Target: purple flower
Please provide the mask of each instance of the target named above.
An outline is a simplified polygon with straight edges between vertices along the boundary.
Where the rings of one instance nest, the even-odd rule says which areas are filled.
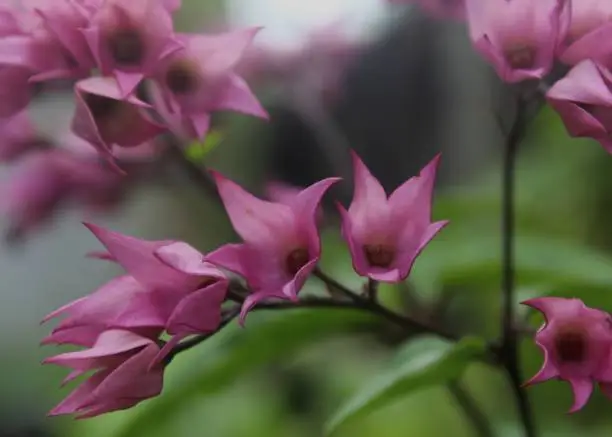
[[[589,60],[585,60],[574,66],[565,77],[555,83],[546,96],[549,103],[560,115],[569,134],[573,137],[586,137],[595,139],[610,153],[612,153],[612,72],[601,65]]]
[[[126,147],[134,147],[139,146],[165,131],[163,127],[153,122],[144,110],[151,106],[133,96],[123,99],[117,82],[111,78],[93,77],[79,81],[75,86],[76,100],[76,108],[72,123],[72,130],[78,136],[92,144],[109,162],[114,163],[114,158],[112,152],[113,146]]]
[[[569,25],[570,11],[569,0],[542,0],[535,2],[531,0],[466,0],[467,15],[471,38],[477,51],[494,67],[501,79],[507,82],[517,82],[529,79],[539,79],[548,73],[552,67],[556,50],[560,42],[564,37]]]
[[[159,112],[165,114],[171,127],[178,125],[182,127],[172,129],[192,133],[194,138],[202,138],[208,130],[212,111],[230,110],[267,119],[268,115],[243,79],[233,72],[245,51],[252,41],[259,28],[248,29],[215,35],[182,34],[179,38],[185,48],[176,51],[167,57],[160,64],[155,76],[157,84],[162,94],[161,99],[157,99],[156,106],[166,105]]]
[[[10,162],[22,156],[26,153],[48,143],[38,135],[34,127],[27,110],[24,110],[11,117],[0,120],[0,162]]]
[[[599,310],[586,307],[582,301],[576,298],[570,299],[554,297],[543,297],[528,300],[522,303],[535,309],[544,315],[545,322],[536,334],[535,341],[544,354],[544,363],[539,372],[526,382],[527,385],[543,382],[552,379],[563,379],[571,385],[574,395],[574,403],[570,410],[571,413],[578,411],[586,404],[593,390],[593,381],[612,382],[611,352],[612,330],[612,319],[608,313]]]
[[[404,280],[408,275],[416,258],[429,242],[448,222],[442,221],[431,223],[431,208],[436,172],[440,156],[436,156],[418,175],[405,182],[388,197],[380,183],[369,171],[354,151],[353,158],[355,184],[353,200],[348,211],[338,204],[342,219],[342,234],[349,246],[355,271],[360,275],[384,282],[398,282]]]
[[[606,63],[609,67],[612,60],[612,46],[611,42],[612,36],[612,3],[605,0],[583,0],[579,1],[572,1],[571,22],[566,38],[560,48],[560,61],[573,66],[583,60],[589,59]]]
[[[174,37],[172,19],[168,9],[158,0],[106,0],[93,17],[89,27],[84,31],[85,37],[103,75],[114,75],[121,91],[121,98],[130,95],[144,78],[152,75],[159,63],[167,56],[182,46]]]
[[[46,359],[43,363],[50,363],[71,368],[73,370],[64,382],[67,382],[89,371],[95,370],[95,373],[91,376],[51,411],[49,415],[77,414],[77,418],[89,418],[105,413],[129,408],[144,400],[159,395],[163,385],[163,366],[150,366],[159,351],[159,347],[154,339],[142,336],[126,330],[109,330],[101,333],[91,348],[79,351],[65,353]]]
[[[213,172],[219,192],[233,226],[245,243],[239,244],[228,244],[209,254],[206,260],[243,276],[252,291],[243,304],[240,319],[242,325],[248,312],[260,301],[269,298],[276,298],[296,301],[298,293],[319,260],[321,252],[321,244],[316,222],[316,212],[321,199],[330,186],[340,179],[336,178],[324,179],[304,189],[289,203],[275,203],[258,199],[230,180],[218,173]]]
[[[111,280],[90,295],[75,301],[49,314],[44,321],[60,316],[66,316],[46,339],[45,343],[68,343],[87,345],[91,338],[107,329],[127,329],[159,334],[164,330],[176,336],[175,341],[187,335],[214,331],[218,327],[221,317],[221,305],[225,298],[228,282],[223,273],[213,266],[203,261],[203,255],[184,243],[168,241],[147,241],[114,232],[91,224],[86,225],[108,250],[110,258],[126,270],[127,274]]]

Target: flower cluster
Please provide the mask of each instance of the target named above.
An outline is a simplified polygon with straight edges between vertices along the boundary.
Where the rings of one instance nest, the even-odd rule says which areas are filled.
[[[214,111],[229,110],[266,118],[267,114],[236,70],[259,28],[252,28],[217,34],[181,34],[173,31],[172,13],[180,7],[180,1],[156,0],[59,0],[51,2],[43,0],[29,0],[15,4],[4,2],[0,6],[0,93],[4,96],[0,105],[0,161],[16,167],[4,184],[2,210],[11,223],[10,237],[20,236],[49,218],[61,204],[77,203],[89,210],[114,205],[141,169],[147,170],[163,149],[160,134],[171,133],[181,141],[204,138],[209,128],[211,116]],[[61,134],[50,136],[39,133],[30,120],[29,106],[37,90],[66,85],[73,87],[74,112],[69,124],[56,130]]]
[[[29,0],[19,7],[4,6],[0,9],[3,19],[0,25],[0,84],[4,98],[0,110],[0,117],[11,117],[25,109],[30,101],[35,85],[55,80],[74,80],[75,110],[71,125],[72,133],[90,143],[110,163],[115,165],[114,148],[139,146],[168,130],[184,138],[202,138],[208,131],[211,113],[221,110],[230,110],[266,118],[267,114],[243,80],[233,71],[259,29],[253,28],[212,35],[175,33],[171,13],[179,7],[181,1],[147,0],[124,1],[118,0],[60,0],[53,2]]]
[[[612,316],[606,312],[588,307],[580,300],[575,298],[541,297],[522,302],[543,314],[545,322],[535,336],[536,343],[544,352],[544,363],[539,372],[528,381],[526,385],[538,383],[552,379],[560,379],[569,382],[574,393],[574,403],[569,412],[575,412],[584,407],[591,395],[594,383],[598,383],[604,393],[612,399]]]
[[[73,344],[86,349],[53,356],[45,361],[70,368],[69,381],[91,370],[97,371],[54,409],[51,414],[77,413],[79,417],[89,417],[115,410],[129,408],[142,400],[158,395],[162,388],[164,367],[176,349],[180,349],[187,336],[212,334],[238,313],[243,326],[248,312],[270,301],[300,302],[299,292],[317,268],[322,249],[318,226],[321,200],[331,186],[338,182],[339,178],[324,179],[300,191],[283,189],[274,191],[279,202],[260,200],[218,172],[212,172],[221,198],[234,229],[242,237],[243,243],[225,245],[204,255],[183,241],[145,241],[90,224],[86,225],[107,250],[91,256],[118,263],[127,272],[105,284],[92,293],[49,314],[44,321],[63,316],[62,320],[45,340],[43,344]],[[388,197],[382,187],[354,153],[355,196],[348,210],[339,205],[342,216],[342,233],[349,246],[356,273],[371,280],[395,283],[407,278],[415,259],[429,241],[446,225],[446,221],[431,223],[431,203],[439,157],[435,158],[416,176],[405,182]],[[171,336],[167,342],[161,339],[162,333]]]

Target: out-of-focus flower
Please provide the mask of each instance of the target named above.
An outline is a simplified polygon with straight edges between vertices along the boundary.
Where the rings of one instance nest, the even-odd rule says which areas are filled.
[[[106,0],[100,7],[92,19],[89,27],[84,31],[86,39],[103,75],[114,75],[121,90],[121,98],[130,95],[144,78],[152,75],[161,61],[182,46],[174,36],[172,18],[169,11],[160,0]],[[171,1],[168,5],[173,6]]]
[[[557,46],[564,39],[569,25],[570,7],[568,0],[543,0],[536,2],[529,0],[466,0],[467,17],[471,38],[476,49],[495,69],[501,79],[507,82],[517,82],[529,79],[540,79],[552,69]]]
[[[162,92],[162,98],[156,102],[156,106],[167,105],[167,109],[162,108],[159,114],[169,113],[187,127],[186,131],[195,133],[194,138],[202,138],[209,129],[211,112],[222,110],[230,110],[267,119],[267,113],[250,90],[245,81],[234,72],[245,51],[260,28],[250,28],[216,35],[184,34],[179,36],[184,48],[174,52],[161,62],[156,75],[156,81]],[[170,118],[169,123],[171,127],[177,123]]]
[[[113,146],[126,147],[134,147],[139,146],[165,131],[165,128],[153,122],[145,111],[150,105],[133,96],[123,99],[117,83],[113,78],[93,77],[79,81],[75,86],[76,98],[76,108],[72,123],[72,131],[78,136],[87,141],[100,152],[100,154],[114,164]]]
[[[522,303],[540,311],[545,317],[545,322],[535,336],[536,343],[541,349],[544,355],[544,363],[539,372],[525,384],[533,384],[552,379],[562,379],[570,384],[574,393],[574,403],[569,412],[575,412],[583,408],[592,393],[594,381],[612,381],[611,347],[612,343],[612,319],[608,313],[599,310],[586,307],[581,300],[552,297],[543,297],[529,300]]]
[[[45,139],[30,131],[30,136],[23,139],[28,145],[25,151],[16,146],[16,151],[28,152],[23,158],[16,161],[3,183],[2,212],[10,222],[9,236],[16,238],[21,237],[48,221],[61,207],[75,204],[85,209],[86,212],[101,212],[117,206],[130,186],[138,179],[160,149],[147,142],[138,148],[126,149],[126,157],[119,157],[121,164],[130,167],[130,176],[125,176],[117,172],[100,160],[96,152],[90,144],[70,133],[64,134],[55,139]],[[10,130],[19,128],[18,123],[13,126],[9,124],[7,128],[7,141],[14,141],[19,145],[21,132]],[[31,146],[37,141],[46,148],[31,151]],[[25,117],[21,122],[26,126],[27,122]]]
[[[590,60],[584,60],[571,69],[565,77],[556,82],[547,93],[547,99],[550,104],[560,115],[569,134],[573,137],[584,137],[596,139],[608,152],[612,154],[612,72],[606,68]]]
[[[279,88],[284,92],[299,98],[317,99],[325,103],[333,103],[341,93],[341,83],[345,72],[364,47],[364,43],[346,35],[341,29],[341,25],[336,22],[331,25],[318,28],[310,34],[302,45],[293,49],[269,47],[262,45],[255,44],[246,51],[244,60],[239,67],[240,73],[256,86],[267,86]]]
[[[314,184],[300,192],[290,204],[269,202],[256,198],[235,183],[218,173],[213,172],[219,192],[229,217],[235,230],[243,238],[244,244],[228,244],[209,254],[205,259],[240,275],[245,278],[252,292],[245,300],[241,312],[240,319],[243,324],[249,310],[262,300],[270,298],[277,298],[296,301],[298,293],[320,258],[321,244],[316,222],[316,212],[322,197],[332,184],[337,182],[339,178],[328,178]]]
[[[561,61],[570,65],[574,65],[585,59],[608,62],[608,67],[612,67],[612,46],[612,2],[605,0],[582,0],[571,2],[571,23],[566,37],[559,51]]]
[[[31,121],[28,110],[24,110],[11,117],[4,119],[0,119],[0,162],[7,162],[12,161],[30,151],[39,147],[48,145],[48,142],[41,138],[38,134]]]
[[[73,379],[89,371],[97,371],[85,381],[49,413],[50,415],[77,414],[78,418],[94,417],[105,413],[129,408],[144,400],[159,395],[163,385],[163,365],[151,366],[160,349],[154,339],[142,336],[130,331],[120,330],[109,330],[100,334],[91,348],[79,351],[65,353],[46,359],[45,362],[67,367],[73,370],[65,382]]]
[[[380,183],[370,172],[357,155],[353,151],[354,174],[355,181],[354,197],[348,211],[338,204],[342,219],[342,234],[349,246],[355,271],[360,275],[384,282],[398,282],[404,280],[408,275],[416,258],[429,242],[448,222],[442,221],[431,223],[431,209],[435,178],[440,155],[435,158],[416,176],[407,181],[399,187],[388,197]]]

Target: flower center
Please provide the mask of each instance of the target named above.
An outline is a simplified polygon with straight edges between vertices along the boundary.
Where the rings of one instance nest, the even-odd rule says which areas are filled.
[[[141,35],[136,29],[119,29],[108,37],[108,48],[114,61],[118,64],[124,66],[136,66],[142,62],[145,54],[145,45]]]
[[[536,51],[533,46],[522,43],[517,44],[513,44],[507,47],[504,52],[505,58],[512,68],[517,69],[527,69],[532,68],[535,63]]]
[[[195,90],[198,84],[198,75],[193,66],[189,62],[183,61],[178,61],[173,63],[172,63],[166,72],[165,79],[167,87],[175,94],[187,94]]]
[[[102,96],[94,94],[87,94],[84,98],[86,104],[93,116],[96,120],[103,119],[108,119],[114,116],[122,105],[120,101]]]
[[[395,259],[396,253],[395,248],[389,245],[381,244],[376,244],[374,245],[365,245],[363,248],[366,258],[369,264],[374,267],[388,268],[392,264]]]
[[[304,248],[299,248],[292,251],[287,257],[285,261],[285,267],[287,272],[293,276],[305,265],[310,261],[310,258],[308,250]]]
[[[587,353],[587,349],[588,345],[585,333],[583,330],[572,327],[566,327],[558,332],[554,340],[554,349],[559,360],[566,363],[578,363],[584,361]]]

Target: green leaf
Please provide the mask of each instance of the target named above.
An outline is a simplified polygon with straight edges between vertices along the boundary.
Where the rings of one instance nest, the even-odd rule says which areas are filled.
[[[175,365],[180,367],[180,371],[175,378],[168,378],[164,391],[158,398],[151,400],[141,406],[138,411],[117,436],[122,437],[132,437],[150,434],[159,424],[171,419],[187,405],[206,395],[210,395],[223,389],[233,383],[237,378],[269,362],[293,355],[302,348],[334,335],[346,333],[360,329],[371,329],[371,325],[380,321],[374,317],[363,312],[350,310],[299,310],[265,314],[253,314],[248,317],[245,329],[234,326],[228,328],[192,351],[180,355],[170,364],[169,373]]]
[[[438,280],[438,284],[467,285],[477,284],[479,289],[487,287],[497,287],[499,283],[501,243],[498,231],[451,225],[424,250],[411,275],[411,280],[418,289],[432,289],[432,281]],[[527,286],[544,284],[549,287],[566,288],[578,288],[585,287],[593,289],[606,290],[612,289],[612,257],[576,242],[531,235],[518,235],[515,240],[516,251],[515,260],[515,269],[519,285]]]
[[[193,141],[186,149],[185,154],[190,161],[196,164],[202,164],[207,155],[223,141],[223,134],[219,131],[213,130],[208,133],[203,141]]]
[[[486,345],[483,339],[467,337],[455,344],[435,337],[427,336],[412,340],[399,350],[386,371],[376,377],[339,409],[326,426],[326,435],[331,434],[344,424],[384,406],[401,397],[426,387],[444,383],[460,377],[467,365],[472,361],[486,352]]]

